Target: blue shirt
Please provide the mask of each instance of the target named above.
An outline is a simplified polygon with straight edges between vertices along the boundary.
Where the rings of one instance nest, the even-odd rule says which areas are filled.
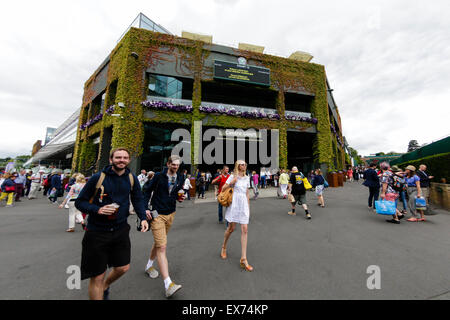
[[[420,181],[420,179],[417,175],[413,175],[415,176],[409,178],[409,177],[406,178],[406,182],[409,188],[410,187],[416,187],[416,181]]]
[[[16,178],[14,182],[17,184],[21,184],[25,185],[26,181],[26,177],[25,175],[21,175],[19,174]]]

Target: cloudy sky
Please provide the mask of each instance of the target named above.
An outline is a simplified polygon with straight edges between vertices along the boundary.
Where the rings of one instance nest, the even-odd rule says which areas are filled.
[[[81,105],[84,83],[116,45],[117,40],[140,11],[175,34],[180,36],[182,30],[212,35],[215,43],[236,46],[241,42],[265,46],[267,53],[286,57],[298,50],[310,52],[314,57],[313,62],[324,65],[342,118],[344,134],[349,144],[363,155],[379,152],[405,152],[409,141],[415,139],[421,144],[432,142],[450,134],[450,18],[450,2],[446,0],[416,3],[411,1],[379,1],[371,5],[362,5],[363,1],[313,1],[222,0],[124,1],[69,1],[3,1],[0,13],[0,128],[2,135],[0,142],[0,157],[30,154],[33,143],[39,139],[44,140],[46,127],[57,127]]]

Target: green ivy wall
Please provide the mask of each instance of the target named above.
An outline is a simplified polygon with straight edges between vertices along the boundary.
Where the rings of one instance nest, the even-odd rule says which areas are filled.
[[[163,123],[167,122],[184,124],[190,123],[192,137],[195,133],[194,122],[203,120],[203,125],[234,128],[279,129],[280,167],[287,168],[287,129],[298,127],[307,128],[315,125],[304,122],[285,120],[284,115],[285,110],[284,95],[289,90],[305,90],[315,95],[311,107],[312,116],[318,119],[316,127],[317,133],[313,148],[314,162],[318,164],[325,164],[331,170],[344,168],[344,157],[339,152],[335,138],[330,129],[330,121],[328,112],[325,69],[322,65],[301,62],[290,59],[246,51],[236,50],[236,54],[244,57],[256,64],[269,68],[271,72],[272,89],[279,91],[275,106],[282,120],[256,119],[246,119],[238,117],[201,113],[199,109],[201,104],[201,81],[211,81],[212,69],[204,66],[210,52],[206,43],[140,29],[132,28],[110,54],[105,103],[102,111],[104,115],[103,120],[82,131],[78,130],[72,169],[86,170],[86,164],[99,159],[102,153],[110,150],[102,150],[102,143],[98,155],[92,155],[91,138],[98,133],[102,142],[104,128],[112,126],[113,130],[111,148],[126,147],[131,151],[133,157],[141,156],[144,136],[144,122],[153,121]],[[177,70],[194,78],[192,102],[193,113],[168,112],[150,109],[152,118],[145,118],[141,102],[145,100],[147,83],[145,72],[148,68],[156,66],[163,61],[170,55],[176,60]],[[82,109],[80,116],[79,126],[91,117],[95,73],[85,84]],[[104,114],[107,107],[120,102],[124,103],[124,108],[116,107],[114,113],[123,117],[113,117]],[[139,58],[131,57],[130,52],[136,52]],[[194,159],[194,142],[191,151],[191,158]],[[334,159],[338,159],[338,168],[335,168]],[[164,53],[160,48],[165,47]]]

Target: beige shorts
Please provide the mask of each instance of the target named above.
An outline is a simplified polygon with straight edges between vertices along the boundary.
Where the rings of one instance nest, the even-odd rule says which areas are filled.
[[[154,245],[159,248],[167,245],[167,235],[172,225],[174,219],[175,213],[174,211],[174,213],[167,215],[159,215],[151,222],[151,226],[150,227],[152,231],[154,239]]]

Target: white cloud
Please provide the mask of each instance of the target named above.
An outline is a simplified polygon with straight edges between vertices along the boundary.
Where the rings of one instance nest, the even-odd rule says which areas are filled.
[[[325,66],[341,116],[345,135],[350,145],[365,155],[376,152],[405,151],[408,141],[416,138],[420,144],[431,141],[448,134],[450,65],[450,20],[445,17],[450,8],[450,3],[444,0],[421,4],[408,1],[381,1],[369,6],[357,1],[259,1],[255,0],[175,1],[59,1],[41,0],[3,3],[0,15],[0,62],[0,126],[3,132],[14,132],[9,139],[2,139],[0,143],[0,157],[28,153],[36,140],[44,138],[46,127],[57,127],[80,106],[85,82],[114,47],[120,36],[140,11],[179,36],[183,30],[213,35],[214,42],[236,46],[240,41],[266,46],[266,52],[286,56],[297,50],[308,51],[315,57],[313,61]]]

